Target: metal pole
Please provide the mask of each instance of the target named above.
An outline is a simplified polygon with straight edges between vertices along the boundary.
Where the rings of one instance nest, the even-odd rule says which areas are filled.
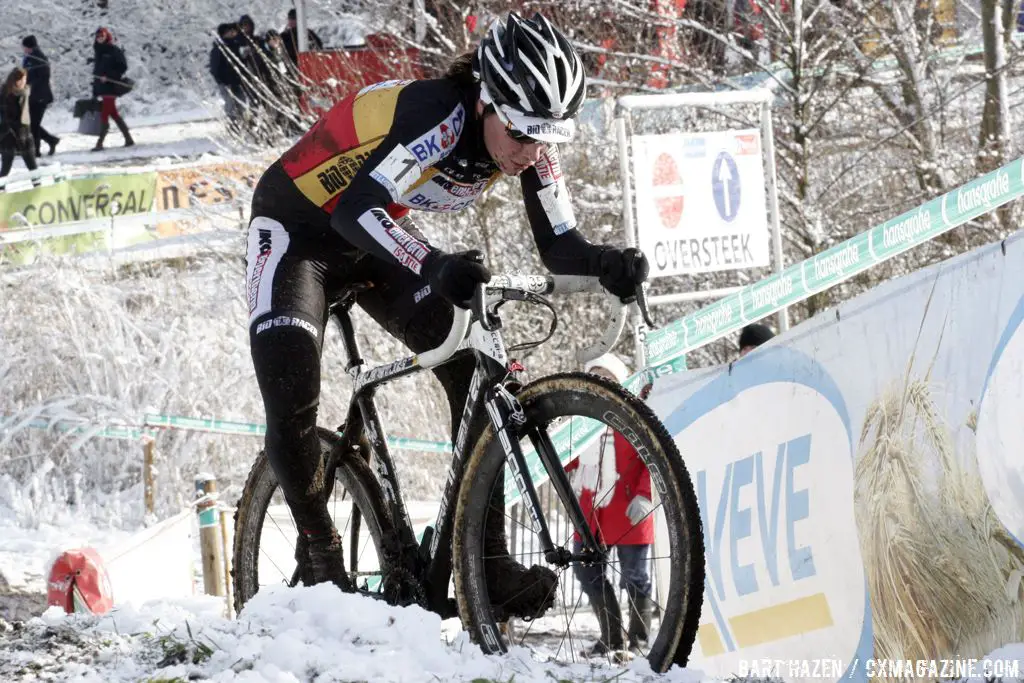
[[[295,0],[297,31],[297,52],[299,53],[308,51],[308,36],[305,12],[305,0]]]
[[[618,147],[620,167],[620,175],[623,198],[623,216],[627,247],[638,247],[638,237],[633,215],[633,205],[629,170],[629,148],[626,124],[625,113],[616,117],[615,124]],[[635,370],[639,371],[646,366],[644,339],[646,329],[638,306],[633,307],[634,356]]]
[[[425,38],[426,33],[425,18],[425,0],[413,0],[415,32],[414,35],[415,43],[422,44]]]
[[[772,101],[774,93],[766,88],[748,90],[684,93],[626,95],[617,99],[616,103],[619,108],[624,110],[643,109],[656,109],[673,107],[696,106],[717,106],[739,104],[753,104]]]
[[[780,225],[773,129],[771,114],[771,104],[768,100],[761,104],[761,123],[762,137],[765,155],[767,161],[766,178],[766,184],[769,214],[773,245],[775,273],[781,273],[784,268]],[[778,312],[778,321],[780,333],[789,329],[788,309],[784,308]]]
[[[655,296],[649,298],[648,303],[652,306],[656,305],[678,303],[711,299],[717,299],[743,290],[744,286],[734,286],[732,287],[720,288],[712,290],[703,290],[684,292],[678,292],[670,294]]]

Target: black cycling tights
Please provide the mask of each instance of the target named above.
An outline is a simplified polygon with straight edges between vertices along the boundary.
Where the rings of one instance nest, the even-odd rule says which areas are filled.
[[[320,533],[329,528],[330,520],[322,494],[324,484],[316,428],[321,381],[322,340],[327,316],[327,303],[333,293],[349,282],[370,281],[375,286],[359,294],[356,303],[389,332],[416,353],[438,346],[446,337],[452,321],[452,305],[432,293],[424,292],[426,283],[410,271],[367,255],[356,259],[340,239],[325,240],[290,234],[277,221],[255,216],[249,229],[246,282],[250,316],[250,342],[254,367],[265,406],[267,427],[266,447],[269,460],[300,529]],[[473,368],[472,357],[442,365],[433,371],[447,393],[453,425],[463,411]]]

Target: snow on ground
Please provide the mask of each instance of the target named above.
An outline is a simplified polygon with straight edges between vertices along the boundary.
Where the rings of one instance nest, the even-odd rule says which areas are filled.
[[[112,527],[105,528],[67,513],[33,528],[22,525],[0,507],[0,573],[11,587],[34,592],[45,592],[46,576],[53,561],[59,553],[67,549],[85,546],[98,547],[114,545],[128,538],[132,532]]]
[[[537,662],[529,651],[519,647],[505,656],[487,656],[462,633],[450,643],[442,642],[441,618],[417,607],[397,608],[369,598],[343,594],[327,583],[291,589],[279,585],[261,590],[234,621],[221,618],[222,600],[205,597],[150,603],[139,609],[122,608],[103,616],[66,615],[58,608],[51,608],[41,616],[0,637],[0,680],[56,680],[112,683],[156,680],[167,681],[210,680],[221,682],[272,683],[346,681],[405,682],[468,681],[600,681],[681,683],[708,679],[698,672],[676,668],[663,675],[655,675],[643,660],[632,661],[625,668],[593,663],[554,665]]]

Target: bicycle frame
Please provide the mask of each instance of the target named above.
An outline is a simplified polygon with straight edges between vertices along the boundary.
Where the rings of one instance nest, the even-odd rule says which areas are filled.
[[[445,617],[457,616],[447,594],[452,562],[451,549],[455,502],[461,488],[471,427],[475,424],[482,404],[498,438],[549,562],[566,565],[571,559],[589,560],[600,550],[546,432],[539,429],[533,443],[576,529],[583,535],[584,552],[577,556],[553,545],[533,481],[527,474],[525,458],[514,430],[526,420],[520,405],[506,385],[515,378],[500,331],[500,319],[488,310],[489,294],[495,301],[525,299],[557,290],[589,291],[595,283],[588,278],[561,278],[549,276],[500,276],[478,290],[471,310],[456,308],[452,328],[445,342],[435,349],[365,370],[349,313],[354,297],[332,307],[331,312],[339,322],[348,362],[346,369],[355,384],[337,453],[347,454],[365,433],[374,455],[374,466],[384,493],[397,537],[384,540],[389,561],[409,570],[420,582],[426,596],[427,607]],[[374,401],[377,387],[460,358],[472,353],[476,361],[466,400],[453,441],[452,457],[435,524],[426,528],[421,541],[417,542],[382,424]],[[580,354],[595,357],[613,346],[624,326],[626,309],[623,304],[600,342]]]

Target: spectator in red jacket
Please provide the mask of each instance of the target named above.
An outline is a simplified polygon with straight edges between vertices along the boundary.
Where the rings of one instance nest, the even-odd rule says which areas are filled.
[[[617,553],[618,562],[608,561],[613,579],[617,576],[619,587],[625,589],[628,601],[629,617],[627,632],[629,649],[636,651],[647,643],[652,611],[649,551],[654,538],[654,522],[650,474],[636,451],[620,433],[608,428],[596,444],[567,465],[566,471],[573,472],[573,484],[584,514],[596,536]],[[622,612],[612,585],[602,565],[588,566],[576,564],[575,573],[600,622],[601,638],[585,655],[596,656],[623,650]],[[615,355],[607,354],[587,364],[585,370],[621,384],[629,376],[626,367]],[[651,388],[649,384],[639,394],[644,400]],[[576,534],[577,553],[581,545],[581,538]]]

